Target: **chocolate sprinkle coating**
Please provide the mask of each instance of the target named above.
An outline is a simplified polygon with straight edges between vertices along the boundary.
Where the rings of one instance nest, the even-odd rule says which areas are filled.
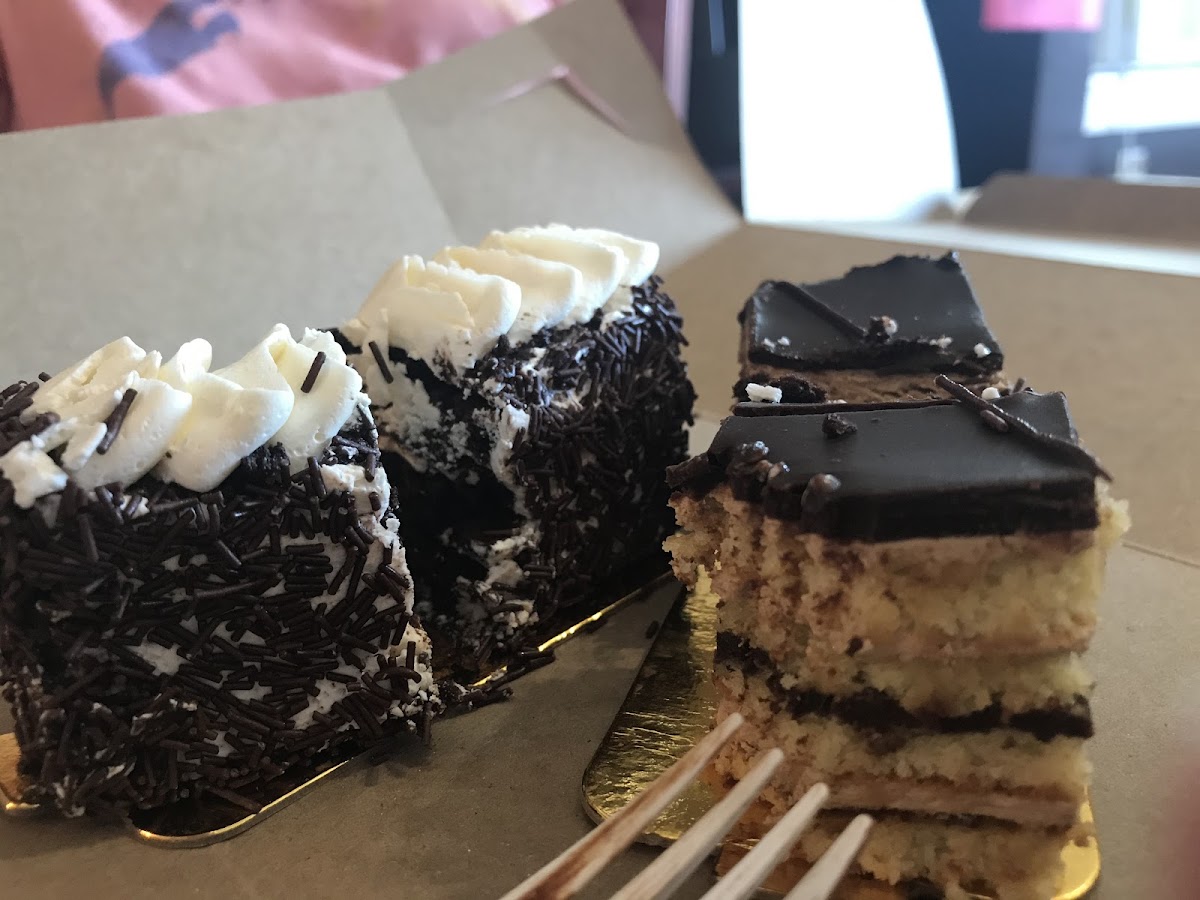
[[[679,351],[684,342],[680,317],[657,276],[632,289],[632,310],[607,322],[599,312],[588,323],[540,332],[516,347],[504,338],[467,373],[435,367],[392,346],[387,358],[397,375],[419,383],[441,415],[441,424],[421,436],[388,434],[386,417],[380,412],[384,464],[403,508],[404,541],[411,551],[419,607],[427,613],[439,662],[464,675],[487,670],[510,659],[554,623],[563,609],[585,607],[605,597],[605,584],[645,560],[663,560],[661,543],[673,526],[663,472],[684,458],[694,396]],[[523,494],[523,509],[516,506],[512,489],[498,480],[489,463],[500,413],[508,406],[530,417],[515,439],[505,477]],[[520,573],[501,584],[488,577],[488,549],[505,540],[520,547],[513,558]],[[354,365],[367,365],[366,354],[341,338]],[[407,460],[423,459],[426,471],[415,471]],[[462,435],[457,451],[449,434]]]
[[[413,691],[412,668],[399,666],[385,652],[411,621],[411,595],[395,588],[407,579],[401,550],[391,556],[392,577],[381,574],[379,541],[360,530],[350,494],[319,488],[307,467],[292,475],[284,449],[274,444],[252,452],[217,490],[202,495],[148,476],[129,486],[109,485],[88,495],[71,482],[59,496],[55,521],[44,519],[45,500],[26,511],[14,505],[11,483],[0,477],[0,681],[13,710],[21,774],[31,785],[23,800],[56,806],[65,813],[116,816],[210,795],[248,810],[260,807],[274,779],[323,759],[334,759],[413,728],[440,708],[435,694]],[[0,392],[0,447],[45,427],[45,417],[22,422],[31,392],[22,382]],[[359,413],[343,430],[342,437],[374,449],[377,435],[368,417]],[[336,441],[319,460],[324,465],[356,463],[356,455]],[[330,576],[344,555],[358,577],[335,587]],[[312,697],[330,694],[331,707],[306,716]],[[423,654],[415,661],[427,672],[431,661]],[[110,420],[111,434],[119,429],[120,415]]]
[[[808,407],[755,404],[766,411],[738,409],[724,421],[708,452],[668,471],[669,485],[698,496],[727,481],[736,498],[762,504],[765,515],[795,521],[802,529],[840,540],[886,541],[920,537],[1051,532],[1095,529],[1098,523],[1095,477],[1102,472],[1078,444],[1063,395],[1023,392],[991,402],[988,408],[1041,436],[1033,439],[1013,432],[997,433],[980,422],[976,407],[956,400],[886,404],[842,404]],[[824,437],[824,418],[832,410],[859,429],[852,438],[831,441]],[[841,484],[835,491],[812,492],[817,476],[834,476]]]

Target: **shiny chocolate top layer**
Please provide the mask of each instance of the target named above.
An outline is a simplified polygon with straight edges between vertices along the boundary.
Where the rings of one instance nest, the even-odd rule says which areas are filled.
[[[877,265],[854,268],[840,278],[811,284],[795,284],[784,281],[765,281],[747,302],[741,314],[749,362],[796,370],[871,369],[887,375],[917,372],[946,372],[976,375],[1000,371],[1004,362],[1001,350],[986,322],[956,255],[948,252],[944,257],[897,256]]]
[[[962,402],[783,407],[776,415],[764,414],[769,404],[753,404],[755,414],[727,417],[707,452],[668,470],[668,482],[674,489],[702,495],[721,483],[728,483],[738,499],[761,503],[766,515],[798,522],[803,529],[838,539],[884,541],[918,537],[1052,532],[1094,528],[1098,523],[1094,483],[1100,467],[1079,447],[1063,394],[1041,394],[1025,391],[988,403],[986,412]]]

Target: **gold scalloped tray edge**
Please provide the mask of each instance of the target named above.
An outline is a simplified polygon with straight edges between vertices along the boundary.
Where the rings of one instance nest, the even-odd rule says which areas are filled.
[[[225,824],[184,834],[166,834],[139,826],[130,821],[126,823],[127,830],[135,839],[159,848],[186,849],[204,847],[233,838],[258,825],[332,778],[335,773],[349,771],[355,764],[363,763],[369,752],[335,763],[271,800],[256,812],[247,813],[234,807],[224,810],[231,819]],[[14,734],[0,734],[0,797],[5,815],[17,818],[49,814],[42,806],[21,801],[27,789],[16,769],[20,751]],[[667,572],[662,572],[622,595],[616,600],[556,633],[538,646],[539,651],[547,651],[597,626],[625,606],[672,582],[672,576]],[[500,667],[474,683],[473,687],[485,686],[507,675],[507,667]],[[153,810],[139,812],[139,817],[154,818]]]
[[[582,793],[586,813],[597,823],[606,820],[634,798],[711,729],[716,703],[710,675],[716,634],[715,598],[688,593],[666,618],[618,714],[583,776]],[[687,788],[662,814],[640,840],[654,846],[667,846],[703,816],[715,803],[714,791],[700,780]],[[1063,851],[1064,876],[1055,900],[1079,900],[1089,892],[1099,877],[1101,861],[1097,840],[1093,836],[1082,845],[1069,844]],[[850,880],[838,896],[860,900],[897,900],[900,896],[893,887],[863,878]],[[784,894],[804,872],[800,863],[784,861],[764,886],[766,892]],[[728,842],[721,848],[716,867],[717,874],[727,871],[748,848],[744,844]],[[1085,802],[1080,811],[1081,822],[1093,822],[1090,805]]]

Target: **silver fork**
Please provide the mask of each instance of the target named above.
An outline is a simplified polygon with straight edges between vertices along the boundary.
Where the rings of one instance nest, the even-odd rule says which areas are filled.
[[[501,900],[559,900],[573,896],[609,862],[629,846],[697,776],[744,722],[739,713],[727,718],[620,811],[508,893]],[[783,759],[782,751],[773,749],[764,754],[740,782],[667,850],[612,897],[612,900],[650,900],[669,896],[704,861],[759,793]],[[705,896],[704,900],[742,900],[754,894],[799,838],[830,793],[826,785],[820,783],[808,791],[752,849]],[[858,815],[783,900],[825,900],[832,893],[861,847],[873,822],[869,816]]]

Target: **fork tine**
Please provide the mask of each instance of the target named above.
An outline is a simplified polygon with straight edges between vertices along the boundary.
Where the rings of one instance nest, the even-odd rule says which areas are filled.
[[[785,896],[784,900],[827,900],[860,850],[873,823],[873,819],[869,815],[859,814],[847,827],[813,866],[800,882]]]
[[[753,894],[793,846],[818,810],[828,797],[829,789],[825,784],[817,784],[806,793],[729,873],[704,896],[704,900],[743,900]]]
[[[713,849],[722,837],[756,797],[784,758],[782,751],[776,748],[768,751],[748,774],[726,796],[651,864],[613,896],[612,900],[649,900],[667,896],[674,891]]]
[[[600,825],[504,896],[502,900],[547,900],[570,897],[590,880],[599,870],[637,838],[675,797],[692,782],[708,762],[743,724],[744,718],[737,712],[724,720],[647,788],[615,815]]]

